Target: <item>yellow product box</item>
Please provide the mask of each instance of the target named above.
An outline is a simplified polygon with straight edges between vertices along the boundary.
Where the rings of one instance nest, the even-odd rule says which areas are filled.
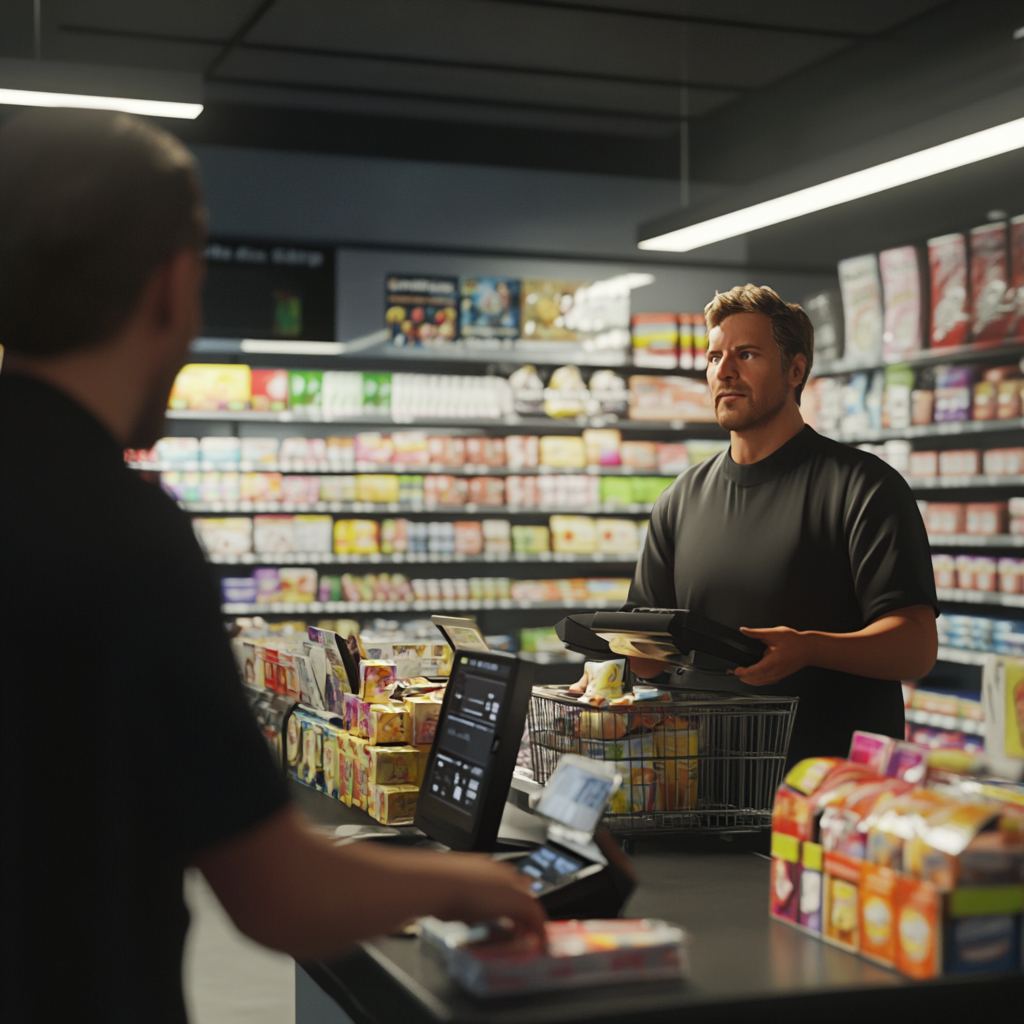
[[[600,429],[592,428],[583,430],[582,435],[589,465],[615,466],[621,464],[620,451],[622,441],[621,431],[614,429]]]
[[[385,474],[362,474],[356,476],[356,500],[360,502],[381,503],[397,503],[399,499],[399,475]]]
[[[349,734],[348,739],[349,748],[351,752],[351,806],[366,810],[368,806],[368,764],[367,741]]]
[[[249,366],[238,364],[186,364],[178,373],[167,406],[173,410],[226,411],[248,410],[251,396],[251,372]]]
[[[409,715],[403,704],[393,704],[375,703],[370,705],[368,719],[368,737],[370,745],[397,744],[406,744],[411,737]]]
[[[309,567],[282,566],[279,570],[278,575],[280,586],[278,600],[285,602],[303,603],[315,601],[317,597],[318,574],[316,569]]]
[[[550,533],[548,527],[540,525],[532,525],[516,524],[511,527],[512,547],[515,554],[530,554],[545,553],[550,550]]]
[[[419,792],[419,786],[405,784],[401,785],[371,784],[369,791],[368,810],[372,817],[382,824],[390,825],[411,824],[415,816]]]
[[[370,704],[379,703],[390,703],[390,695],[397,680],[397,667],[395,661],[389,660],[364,658],[359,665],[359,698]]]
[[[339,775],[339,790],[338,799],[347,806],[351,806],[352,798],[352,784],[354,761],[352,752],[348,742],[349,738],[348,734],[342,734],[337,743],[338,751]]]
[[[599,553],[637,556],[639,549],[639,533],[637,524],[634,520],[613,518],[596,518],[595,527],[597,535],[597,549]]]
[[[548,435],[541,437],[539,441],[539,457],[540,465],[561,468],[585,468],[587,464],[587,451],[583,438],[578,436]]]
[[[420,751],[412,745],[396,746],[379,746],[371,745],[367,747],[369,779],[371,785],[391,785],[418,784],[421,778],[420,765]]]
[[[550,521],[552,551],[563,553],[579,553],[584,554],[597,552],[598,538],[595,518],[588,516],[564,515],[552,515]]]
[[[341,799],[341,748],[343,744],[343,735],[333,726],[325,725],[323,741],[323,767],[324,789],[326,795],[335,799]]]
[[[354,554],[374,554],[379,553],[379,523],[373,520],[355,519],[346,521],[347,537],[347,553]]]
[[[406,697],[405,704],[409,712],[410,726],[410,742],[417,746],[429,746],[433,743],[442,700],[431,693],[425,695]]]

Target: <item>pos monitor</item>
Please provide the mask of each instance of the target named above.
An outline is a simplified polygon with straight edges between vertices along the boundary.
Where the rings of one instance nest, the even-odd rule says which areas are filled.
[[[495,850],[497,835],[518,754],[532,688],[532,666],[511,654],[495,651],[455,650],[453,666],[438,719],[434,743],[427,760],[414,825],[429,836],[455,850],[489,852]]]

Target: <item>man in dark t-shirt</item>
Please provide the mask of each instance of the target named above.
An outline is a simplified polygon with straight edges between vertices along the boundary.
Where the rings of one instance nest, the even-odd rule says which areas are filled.
[[[846,755],[853,730],[862,729],[902,738],[904,723],[900,678],[918,678],[929,671],[936,657],[936,599],[927,535],[910,489],[898,473],[875,456],[824,438],[802,422],[798,401],[813,358],[813,330],[801,307],[784,303],[771,289],[747,285],[716,296],[706,311],[709,329],[708,380],[720,424],[731,431],[730,448],[684,473],[658,500],[626,607],[685,607],[764,641],[769,650],[757,665],[736,669],[729,690],[798,695],[800,700],[788,761],[816,755]],[[722,687],[722,680],[694,672],[684,682],[694,688]],[[650,677],[665,665],[634,660],[634,669]]]
[[[481,856],[335,846],[313,831],[293,807],[244,700],[210,576],[187,519],[165,495],[124,467],[122,448],[151,446],[161,434],[169,390],[199,327],[205,220],[193,158],[174,138],[127,115],[80,111],[39,111],[13,118],[0,132],[0,340],[5,349],[0,391],[0,676],[2,879],[1,1004],[5,1021],[184,1022],[180,956],[189,918],[182,898],[182,869],[197,864],[240,929],[255,940],[303,959],[341,954],[355,943],[423,914],[472,921],[511,917],[525,930],[539,932],[544,915],[513,868]]]

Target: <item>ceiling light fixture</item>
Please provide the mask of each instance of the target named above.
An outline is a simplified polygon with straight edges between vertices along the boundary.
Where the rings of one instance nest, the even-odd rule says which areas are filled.
[[[0,104],[24,106],[74,108],[111,110],[147,116],[194,119],[203,111],[203,104],[119,97],[0,88]]]
[[[637,244],[640,249],[676,252],[685,252],[861,198],[1024,147],[1024,117],[972,134],[732,212],[644,239]]]

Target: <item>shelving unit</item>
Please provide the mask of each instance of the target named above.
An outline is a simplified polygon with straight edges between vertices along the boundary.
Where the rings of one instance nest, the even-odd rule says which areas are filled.
[[[909,478],[908,483],[912,489],[925,491],[938,490],[956,490],[994,488],[1024,488],[1024,475],[987,475],[981,474],[974,476],[958,476],[922,478]]]
[[[582,609],[593,610],[616,610],[622,605],[620,600],[591,599],[548,601],[535,601],[504,598],[500,599],[440,599],[405,601],[366,601],[354,602],[338,601],[299,603],[280,602],[268,604],[222,603],[222,612],[227,615],[392,613],[452,611],[520,611]]]
[[[636,564],[637,556],[602,553],[580,554],[549,552],[534,554],[518,553],[504,554],[484,553],[473,555],[458,553],[441,554],[424,552],[381,554],[342,554],[315,552],[311,553],[224,555],[212,555],[208,558],[213,564],[234,565],[296,565],[315,566],[356,565],[360,566],[481,564],[496,565],[544,564],[609,565],[630,566]]]
[[[1018,418],[998,420],[971,420],[935,423],[897,428],[884,428],[850,432],[822,432],[828,436],[849,444],[880,442],[888,440],[926,438],[1012,432],[1024,430],[1024,418]]]
[[[969,534],[953,534],[947,535],[929,534],[929,540],[931,548],[980,548],[1007,549],[1024,547],[1024,535],[1017,535],[1007,534],[991,536],[985,536]]]
[[[417,465],[404,465],[357,463],[354,469],[326,463],[291,462],[245,463],[165,462],[128,463],[129,467],[138,471],[225,472],[276,472],[308,475],[331,474],[335,475],[372,474],[428,475],[432,474],[470,477],[483,476],[540,476],[565,474],[599,476],[671,476],[655,468],[647,469],[624,466],[551,467],[545,466],[526,468],[492,467],[481,465],[465,465],[461,467],[450,467],[439,464]]]
[[[306,503],[284,502],[220,502],[179,502],[180,507],[191,513],[295,513],[301,514],[330,513],[405,515],[493,515],[497,516],[567,514],[580,514],[613,516],[650,515],[653,504],[566,506],[493,506],[467,503],[460,505],[442,505],[354,502],[324,502]]]
[[[937,588],[937,596],[940,602],[946,602],[960,604],[975,604],[1009,608],[1024,608],[1024,594],[1006,594],[998,592],[970,590],[954,588]]]
[[[967,719],[909,708],[905,710],[905,717],[907,721],[916,724],[952,731],[957,731],[973,735],[985,736],[985,722],[974,719]]]
[[[881,361],[861,362],[850,360],[823,361],[813,366],[812,377],[841,375],[854,372],[877,369],[892,365],[910,365],[916,367],[954,363],[991,362],[1011,362],[1024,358],[1024,346],[1018,345],[986,346],[967,345],[963,346],[923,350],[899,356],[884,357]]]

